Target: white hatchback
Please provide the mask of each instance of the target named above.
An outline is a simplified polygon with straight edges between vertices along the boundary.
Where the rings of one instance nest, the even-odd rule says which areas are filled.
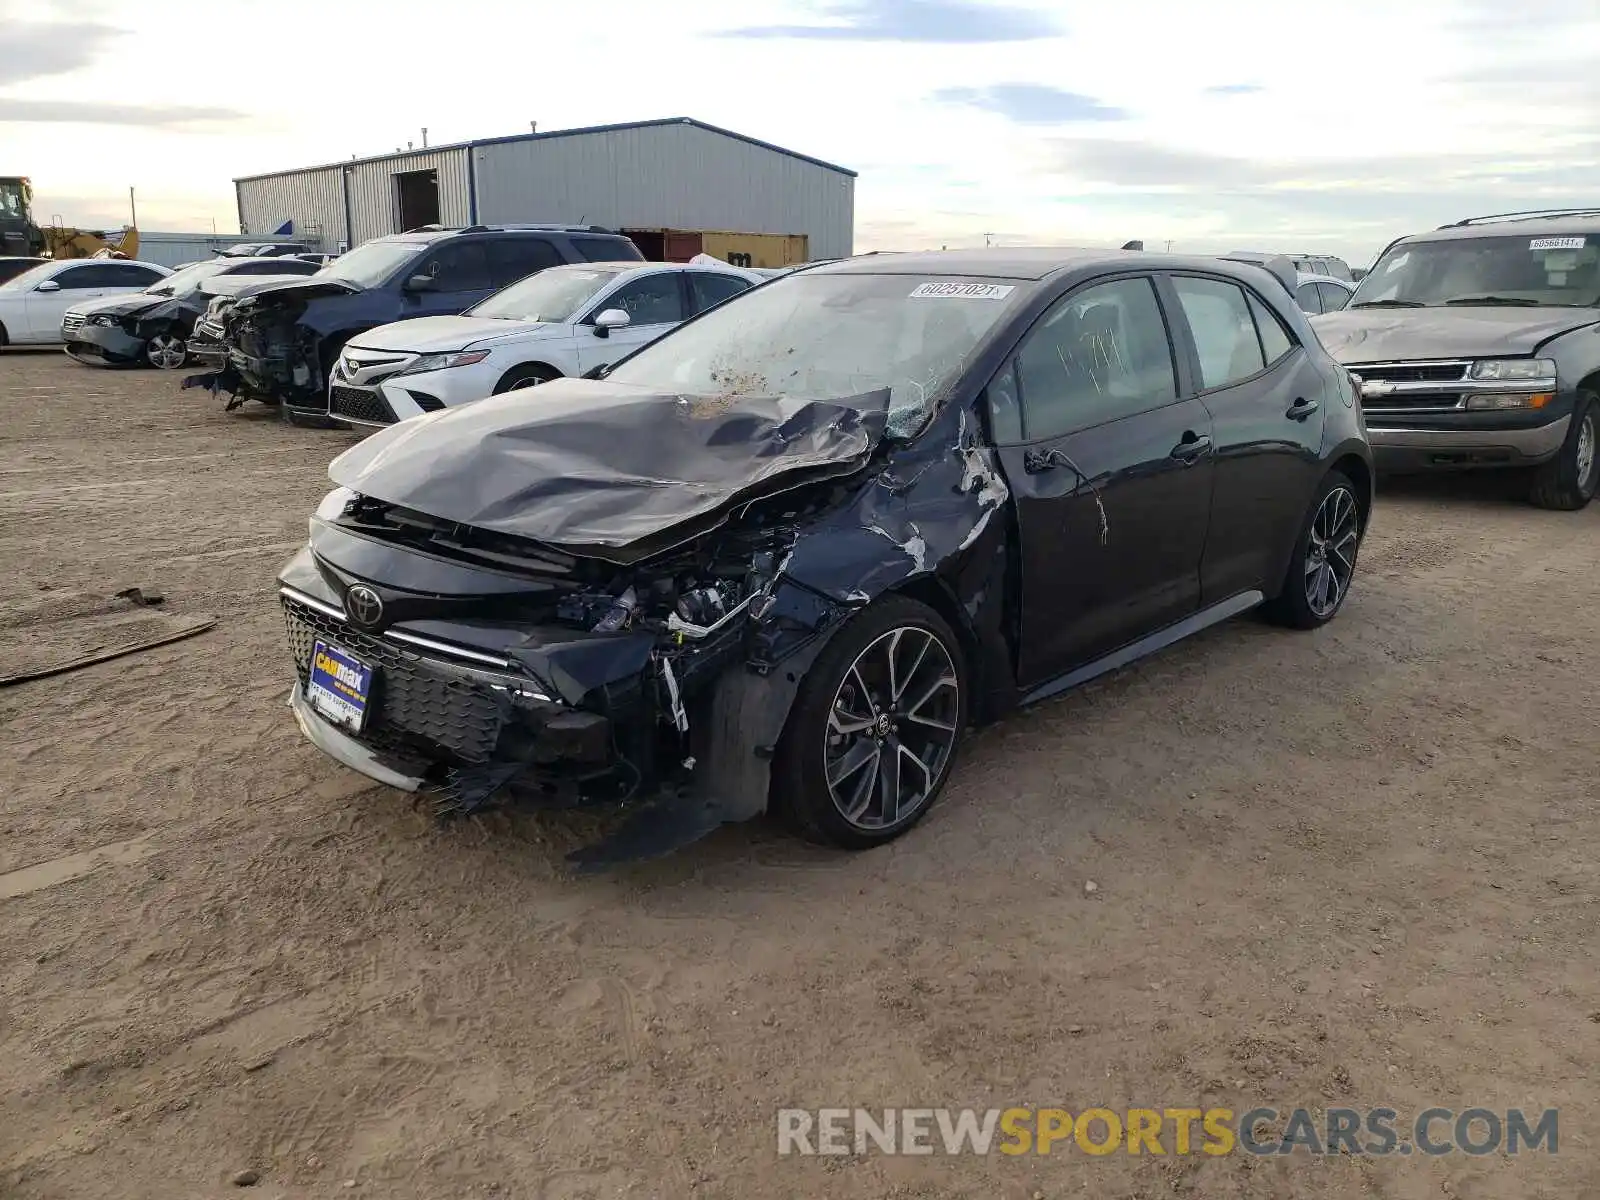
[[[674,328],[677,324],[767,280],[754,269],[694,264],[603,262],[554,266],[511,285],[457,316],[424,317],[393,323],[356,335],[345,347],[330,377],[330,413],[336,420],[362,425],[382,425],[565,376],[579,376],[611,363]]]
[[[162,265],[132,260],[103,259],[49,260],[0,284],[0,344],[32,345],[61,343],[76,327],[68,313],[80,324],[83,316],[76,310],[85,303],[108,297],[140,292],[173,272]]]

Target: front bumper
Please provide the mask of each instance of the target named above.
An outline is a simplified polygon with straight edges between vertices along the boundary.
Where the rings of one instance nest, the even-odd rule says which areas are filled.
[[[120,325],[98,325],[85,322],[71,336],[65,345],[65,353],[77,361],[93,366],[126,365],[141,361],[145,350],[145,340],[127,332]]]
[[[1513,428],[1449,428],[1375,427],[1369,423],[1368,432],[1378,469],[1415,471],[1535,466],[1550,459],[1561,451],[1572,419],[1569,413],[1543,424]]]
[[[423,786],[425,775],[403,759],[391,759],[326,722],[305,699],[303,685],[297,683],[289,693],[288,704],[303,735],[326,755],[381,784],[408,792],[415,792]]]
[[[346,379],[342,368],[336,368],[329,389],[329,416],[352,424],[381,427],[424,414],[482,399],[492,394],[501,370],[491,357],[482,363],[419,373],[390,375],[372,383],[358,384]]]

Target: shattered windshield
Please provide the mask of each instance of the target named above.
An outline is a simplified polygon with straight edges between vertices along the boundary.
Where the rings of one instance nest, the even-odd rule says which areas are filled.
[[[802,273],[766,283],[667,335],[616,366],[607,377],[618,382],[670,392],[712,396],[753,395],[835,401],[885,389],[890,390],[889,433],[908,437],[922,427],[979,342],[1025,292],[1020,281],[937,276]]]
[[[378,286],[392,276],[400,267],[418,257],[427,248],[428,243],[408,240],[402,241],[377,240],[368,242],[341,256],[318,273],[320,279],[340,280],[362,288]]]
[[[589,267],[558,268],[546,270],[515,283],[467,310],[465,315],[536,322],[567,322],[598,292],[626,268],[605,269]]]
[[[1453,305],[1554,306],[1593,306],[1600,302],[1600,234],[1535,237],[1525,233],[1519,236],[1502,235],[1407,243],[1392,248],[1360,283],[1348,306],[1424,307]]]

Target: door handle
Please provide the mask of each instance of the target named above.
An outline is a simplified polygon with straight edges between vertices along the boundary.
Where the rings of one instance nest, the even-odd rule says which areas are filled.
[[[1190,431],[1185,433],[1182,440],[1172,448],[1169,456],[1190,465],[1204,454],[1210,451],[1213,440],[1207,435],[1200,435]]]
[[[1304,420],[1320,408],[1320,402],[1315,400],[1308,400],[1303,397],[1298,397],[1285,413],[1286,418],[1293,420]]]

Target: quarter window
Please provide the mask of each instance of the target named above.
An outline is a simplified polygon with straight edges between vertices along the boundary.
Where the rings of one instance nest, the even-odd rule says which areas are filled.
[[[1316,285],[1312,283],[1306,283],[1299,286],[1296,292],[1297,302],[1302,311],[1312,314],[1321,313],[1321,309]]]
[[[1151,279],[1132,278],[1094,286],[1057,301],[1029,333],[1016,357],[1021,404],[1022,436],[1027,440],[1057,436],[1165,405],[1176,399],[1175,373],[1167,332]]]
[[[597,311],[619,308],[628,313],[631,326],[637,326],[681,322],[684,318],[683,306],[678,271],[664,271],[630,281],[602,303]]]
[[[1223,387],[1260,372],[1265,366],[1262,349],[1244,292],[1238,285],[1218,280],[1178,275],[1173,282],[1193,336],[1200,363],[1203,387],[1207,389]]]
[[[1248,296],[1249,307],[1254,318],[1266,362],[1270,365],[1275,363],[1289,353],[1294,347],[1294,342],[1275,313],[1253,293]]]

